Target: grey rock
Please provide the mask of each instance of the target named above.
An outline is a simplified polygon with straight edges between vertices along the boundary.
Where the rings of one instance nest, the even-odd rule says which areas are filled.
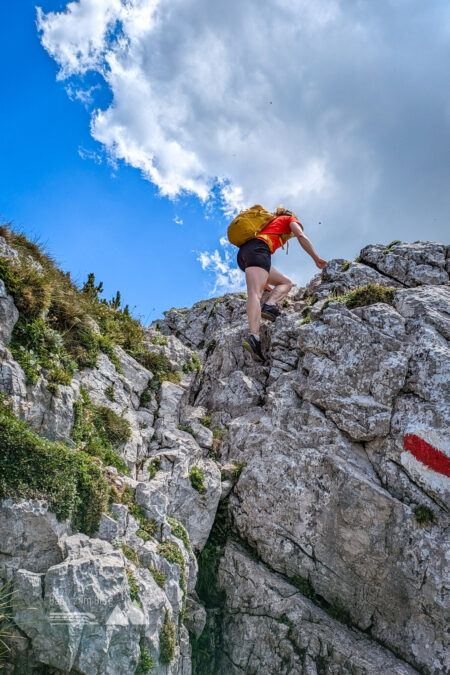
[[[7,294],[4,282],[1,278],[0,281],[0,341],[8,344],[11,338],[12,332],[19,316],[19,313],[14,304],[13,298]]]
[[[223,624],[223,651],[217,672],[229,675],[244,672],[254,672],[281,675],[292,673],[306,675],[324,672],[330,673],[376,675],[387,673],[394,675],[411,675],[417,671],[363,634],[347,627],[332,618],[306,598],[294,587],[259,563],[252,560],[236,545],[228,544],[220,566],[219,583],[227,592]]]
[[[413,243],[399,243],[388,249],[382,245],[371,245],[364,248],[360,254],[361,260],[372,265],[383,274],[408,286],[447,284],[450,279],[446,270],[446,247],[442,244],[425,241],[418,241]]]

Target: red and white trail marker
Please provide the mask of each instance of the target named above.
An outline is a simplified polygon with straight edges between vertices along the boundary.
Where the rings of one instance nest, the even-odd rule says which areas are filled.
[[[421,483],[427,488],[432,490],[442,497],[449,494],[450,488],[450,448],[449,439],[445,440],[433,430],[421,430],[416,433],[407,433],[404,438],[403,449],[401,457],[401,463],[413,479]]]

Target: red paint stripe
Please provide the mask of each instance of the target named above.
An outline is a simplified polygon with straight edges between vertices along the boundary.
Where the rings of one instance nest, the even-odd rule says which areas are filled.
[[[404,449],[411,452],[414,457],[429,468],[450,478],[450,458],[446,456],[443,452],[435,448],[424,440],[414,434],[407,434],[404,438]]]

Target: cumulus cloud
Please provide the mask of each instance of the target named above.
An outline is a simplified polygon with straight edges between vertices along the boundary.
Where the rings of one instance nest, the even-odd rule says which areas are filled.
[[[214,286],[209,294],[212,296],[225,293],[241,291],[245,286],[245,279],[242,271],[234,266],[232,257],[226,247],[221,254],[217,249],[212,252],[200,252],[197,259],[200,263],[203,270],[211,272],[215,280]]]
[[[91,111],[91,135],[104,145],[111,157],[136,167],[169,198],[189,192],[205,202],[215,189],[227,216],[247,205],[263,202],[269,209],[282,202],[294,208],[319,245],[333,255],[343,255],[351,241],[359,243],[393,238],[445,237],[450,204],[448,146],[450,107],[446,69],[450,54],[449,7],[445,0],[399,2],[391,0],[381,3],[352,0],[267,0],[263,3],[244,3],[240,0],[217,3],[207,0],[80,0],[68,3],[64,12],[37,13],[42,44],[60,66],[59,77],[86,92],[83,77],[92,71],[103,77],[113,96],[109,106]],[[221,268],[213,252],[210,265]]]

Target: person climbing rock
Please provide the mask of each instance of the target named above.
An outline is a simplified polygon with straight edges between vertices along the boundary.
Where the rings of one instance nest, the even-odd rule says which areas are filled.
[[[229,239],[234,243],[248,235],[253,221],[253,228],[257,233],[240,245],[237,257],[238,266],[245,272],[247,288],[247,312],[250,334],[242,343],[244,348],[248,350],[254,360],[264,361],[259,333],[261,317],[274,321],[281,313],[277,306],[290,291],[293,284],[289,278],[271,266],[271,256],[280,246],[284,248],[284,244],[292,237],[296,237],[302,248],[312,257],[319,270],[324,268],[326,261],[317,254],[309,238],[304,234],[303,227],[294,212],[280,206],[271,214],[258,205],[239,215],[229,227]],[[265,289],[271,291],[266,303],[261,307],[261,297]],[[236,223],[239,229],[240,239],[233,238],[232,225]],[[247,234],[241,235],[248,214]],[[260,229],[264,211],[266,221],[271,220]]]

